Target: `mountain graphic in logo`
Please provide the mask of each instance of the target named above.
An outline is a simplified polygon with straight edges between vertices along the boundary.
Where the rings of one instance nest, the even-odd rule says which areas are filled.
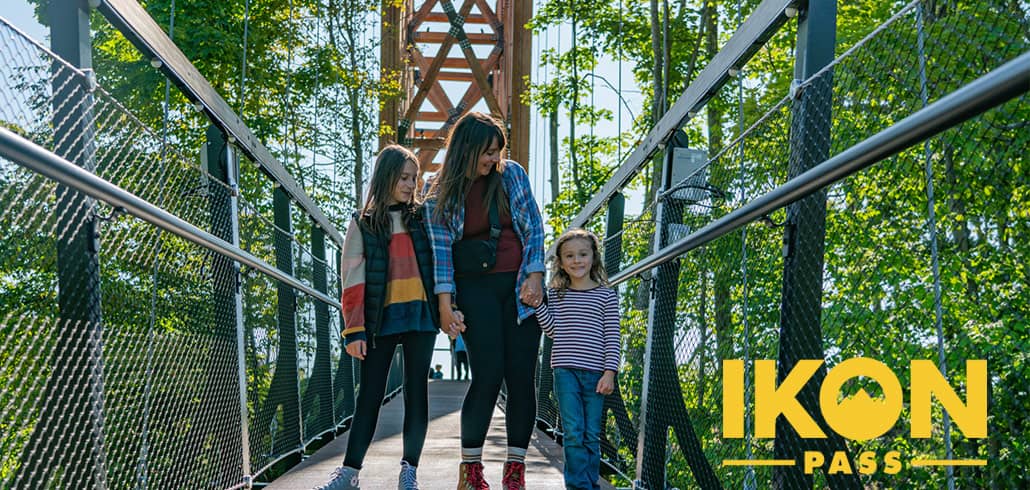
[[[901,406],[897,403],[889,403],[887,399],[881,397],[873,398],[862,388],[856,393],[843,399],[833,407],[822,407],[826,411],[827,418],[832,417],[836,423],[845,426],[847,431],[854,439],[863,440],[875,438],[881,435],[892,427],[900,412]]]

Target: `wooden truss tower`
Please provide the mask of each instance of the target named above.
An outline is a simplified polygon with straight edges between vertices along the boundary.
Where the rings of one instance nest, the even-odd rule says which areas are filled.
[[[396,133],[381,136],[380,145],[397,142],[416,150],[423,172],[434,172],[440,167],[434,161],[444,148],[448,136],[457,120],[479,102],[484,101],[489,111],[506,123],[509,138],[508,157],[529,168],[529,107],[521,102],[532,67],[532,38],[525,26],[532,15],[532,0],[403,0],[384,2],[381,54],[384,75],[400,80],[401,96],[396,100],[387,100],[380,110],[380,124],[394,129]]]

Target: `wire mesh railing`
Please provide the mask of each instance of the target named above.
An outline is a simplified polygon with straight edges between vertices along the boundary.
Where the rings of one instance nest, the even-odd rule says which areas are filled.
[[[185,142],[146,125],[95,81],[92,71],[77,69],[0,18],[0,125],[4,134],[0,164],[0,401],[2,412],[0,486],[7,488],[165,488],[228,488],[248,486],[282,459],[298,459],[307,447],[346,426],[353,411],[357,363],[342,353],[339,308],[339,245],[273,183],[247,200],[236,186],[241,156],[218,128]],[[101,180],[85,180],[68,170],[73,163]],[[388,390],[398,390],[401,381],[394,376]]]
[[[707,487],[922,486],[1025,487],[1025,412],[1026,278],[1028,105],[1024,94],[803,199],[658,265],[621,279],[625,363],[616,395],[607,399],[603,455],[615,478],[645,486]],[[166,486],[238,487],[345,423],[353,409],[357,364],[341,352],[339,312],[317,295],[339,298],[338,251],[298,208],[277,206],[277,187],[271,183],[244,196],[208,163],[228,162],[225,171],[257,169],[223,140],[212,139],[207,148],[166,138],[139,121],[85,72],[65,63],[3,21],[0,29],[0,120],[5,128],[232,245],[235,227],[240,249],[289,276],[294,284],[220,253],[158,226],[137,211],[95,199],[27,168],[16,158],[0,159],[0,356],[2,421],[0,479],[5,487]],[[627,267],[795,179],[804,165],[841,155],[869,137],[1028,51],[1026,7],[1014,2],[911,2],[824,71],[797,83],[788,97],[764,97],[746,69],[737,81],[763,110],[738,114],[737,133],[722,147],[689,141],[669,141],[675,166],[656,202],[605,238],[606,249]],[[987,359],[991,370],[989,437],[963,438],[935,405],[931,437],[911,439],[907,421],[871,441],[810,441],[787,435],[772,440],[754,433],[756,360],[779,360],[780,372],[800,359],[817,358],[831,368],[852,357],[872,357],[894,368],[904,387],[911,381],[902,366],[914,359],[935,359],[954,385],[964,383],[965,359]],[[743,359],[743,437],[725,434],[726,360]],[[893,449],[903,453],[901,473],[829,471],[833,449],[845,448],[854,469],[863,450],[881,459]],[[560,433],[560,420],[550,394],[548,362],[540,362],[539,419]],[[761,463],[801,455],[807,449],[826,454],[814,475]],[[937,456],[987,463],[949,469],[912,463]],[[845,394],[883,392],[875,382],[847,384]],[[604,224],[598,215],[587,226],[601,232]]]
[[[766,198],[770,190],[790,188],[806,169],[835,157],[844,157],[880,131],[900,128],[901,121],[1015,59],[1024,64],[1030,45],[1027,7],[1009,2],[911,2],[861,38],[848,40],[847,50],[821,70],[793,83],[788,94],[769,93],[765,82],[784,75],[736,68],[719,95],[738,109],[725,111],[718,128],[689,126],[664,141],[665,187],[636,214],[623,215],[622,195],[581,212],[586,227],[603,236],[608,270],[620,284],[624,358],[618,393],[607,398],[602,454],[616,484],[646,488],[830,488],[927,487],[1014,488],[1028,484],[1019,467],[1030,461],[1023,424],[1015,423],[1027,395],[1012,382],[1025,376],[1023,347],[1027,343],[1025,286],[1027,250],[1016,237],[1027,228],[1026,159],[1030,145],[1027,67],[1013,99],[952,127],[934,130],[924,142],[907,145],[878,163],[711,236],[703,235],[720,219]],[[991,373],[987,437],[967,435],[934,403],[928,437],[913,437],[914,408],[907,394],[898,419],[882,436],[860,441],[843,438],[829,428],[819,409],[819,383],[836,365],[861,356],[888,365],[906,391],[913,381],[908,366],[913,360],[931,360],[966,401],[966,359],[986,359]],[[824,439],[803,439],[783,417],[756,421],[755,383],[780,383],[801,359],[818,359],[823,365],[796,398],[828,436]],[[549,370],[541,368],[538,418],[560,432],[560,422],[548,382]],[[886,389],[868,376],[845,383],[839,396],[846,401],[863,392],[878,398]],[[618,176],[627,197],[646,187],[648,162],[641,162],[634,177]],[[726,400],[735,400],[740,433],[729,433]],[[731,373],[723,362],[741,360],[739,384],[724,385]],[[685,238],[700,245],[660,254]],[[757,423],[774,425],[777,437],[756,433]],[[805,40],[792,38],[797,58],[806,56]],[[711,131],[717,131],[727,143],[712,147]],[[876,419],[874,404],[857,418]],[[804,457],[821,458],[806,470]],[[801,36],[788,29],[776,35]]]

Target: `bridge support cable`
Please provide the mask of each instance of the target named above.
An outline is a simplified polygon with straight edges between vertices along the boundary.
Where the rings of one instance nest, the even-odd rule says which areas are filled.
[[[931,140],[927,139],[923,144],[927,205],[927,223],[928,239],[931,255],[932,286],[934,298],[934,321],[939,364],[939,369],[946,379],[948,371],[946,363],[943,328],[942,294],[935,210],[933,160],[931,146]],[[919,2],[916,7],[917,37],[921,104],[924,109],[928,103],[924,20],[925,16],[923,3]],[[948,460],[954,459],[951,439],[951,422],[949,412],[942,407],[945,456]],[[955,490],[954,467],[947,465],[946,470],[948,490]]]
[[[144,407],[142,417],[141,441],[137,466],[137,485],[143,490],[149,488],[149,467],[151,442],[149,437],[151,428],[151,415],[153,403],[154,358],[158,299],[160,279],[161,257],[164,230],[158,230],[155,254],[151,277],[150,315],[147,330],[145,363],[146,369],[144,393]],[[169,149],[169,114],[171,99],[171,83],[165,78],[164,83],[164,97],[162,108],[161,151],[158,164],[159,168],[158,179],[160,188],[157,206],[164,207],[165,189],[168,179],[166,156]],[[171,0],[169,8],[168,36],[174,39],[175,1]]]
[[[752,436],[751,389],[753,385],[752,371],[754,363],[752,357],[752,337],[749,306],[748,249],[748,240],[747,227],[741,227],[740,269],[741,295],[741,321],[743,329],[743,353],[745,398],[744,402],[745,458],[749,460],[753,459]],[[745,135],[745,112],[744,95],[745,75],[742,67],[737,69],[737,135]],[[739,170],[738,179],[739,193],[737,207],[745,203],[747,194],[746,186],[747,170],[745,159],[744,145],[738,145],[737,158]],[[748,466],[742,483],[744,490],[753,490],[758,487],[754,466]],[[737,29],[743,23],[743,10],[741,0],[736,0]]]

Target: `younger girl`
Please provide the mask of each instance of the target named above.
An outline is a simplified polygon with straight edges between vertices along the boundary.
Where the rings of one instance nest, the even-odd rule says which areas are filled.
[[[393,145],[384,148],[377,159],[368,197],[363,209],[354,215],[346,234],[341,267],[344,277],[342,303],[347,354],[362,361],[359,391],[343,466],[337,469],[324,490],[357,489],[359,471],[374,433],[392,359],[397,345],[403,345],[404,389],[403,457],[400,462],[399,489],[418,489],[416,471],[426,435],[428,419],[427,378],[437,332],[439,314],[433,296],[433,267],[431,246],[422,221],[422,215],[413,198],[418,170],[418,160],[414,154],[401,146]]]
[[[565,458],[564,477],[567,489],[599,489],[600,441],[604,396],[613,392],[616,374],[620,364],[620,342],[618,294],[607,286],[607,278],[599,252],[599,239],[592,233],[582,229],[571,229],[558,238],[556,249],[557,256],[552,257],[552,276],[547,293],[547,302],[536,304],[537,318],[544,333],[553,339],[551,362],[554,378],[554,390],[559,406],[563,429],[563,449]]]

